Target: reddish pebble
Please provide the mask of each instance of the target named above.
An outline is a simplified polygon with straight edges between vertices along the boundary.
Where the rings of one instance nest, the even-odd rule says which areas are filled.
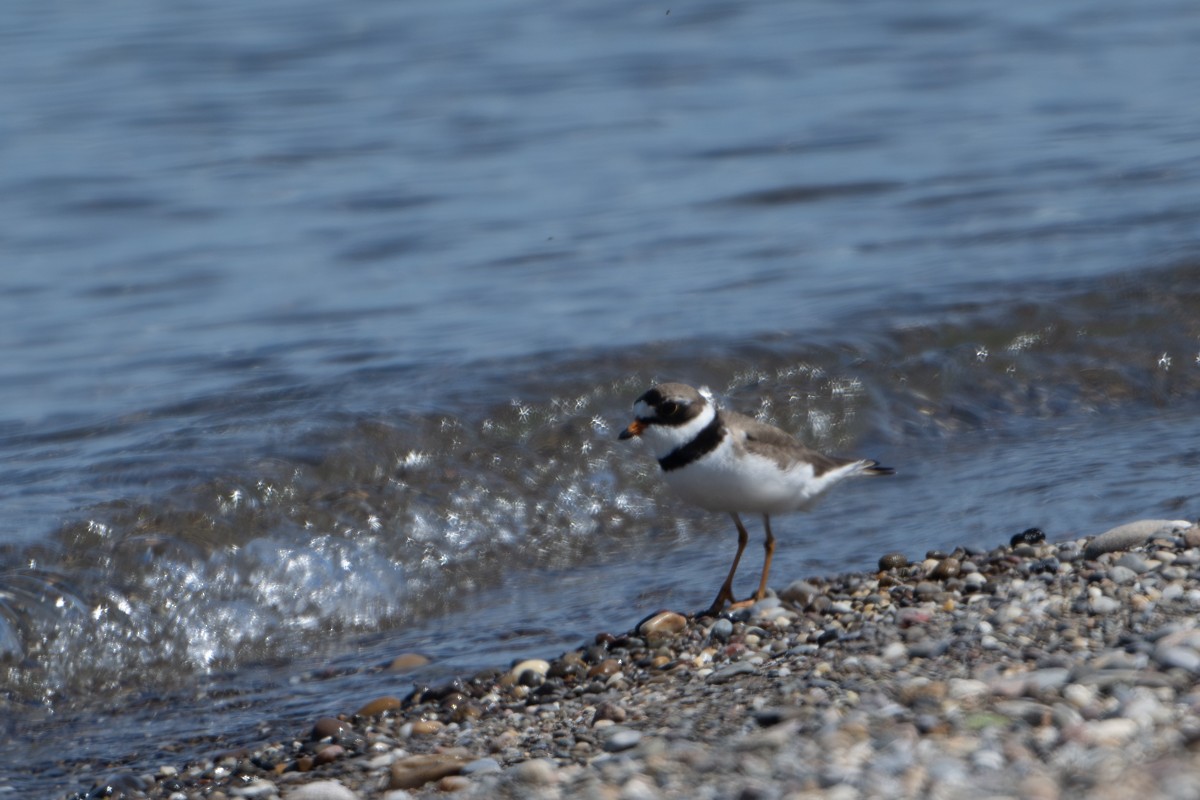
[[[328,764],[340,758],[346,754],[345,748],[340,745],[333,744],[321,749],[316,755],[314,760],[315,764]]]

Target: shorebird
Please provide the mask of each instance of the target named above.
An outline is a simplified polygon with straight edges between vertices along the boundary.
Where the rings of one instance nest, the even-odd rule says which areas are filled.
[[[869,459],[843,459],[815,452],[783,430],[738,413],[719,410],[704,394],[687,384],[665,383],[650,388],[634,402],[635,419],[618,435],[621,440],[640,436],[652,446],[668,486],[684,500],[710,511],[730,513],[738,531],[738,546],[730,570],[706,615],[714,616],[734,601],[732,583],[749,536],[738,513],[762,513],[766,538],[764,563],[755,601],[764,599],[775,543],[769,516],[809,509],[818,497],[840,481],[856,475],[876,476],[893,474],[894,470]]]

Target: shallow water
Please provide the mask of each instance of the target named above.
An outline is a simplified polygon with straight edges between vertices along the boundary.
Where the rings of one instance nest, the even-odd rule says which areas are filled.
[[[0,288],[0,763],[28,765],[0,778],[18,792],[65,796],[112,772],[196,757],[252,740],[293,735],[314,717],[521,655],[556,653],[599,630],[624,628],[660,606],[696,610],[709,602],[733,552],[729,520],[675,504],[637,443],[615,441],[633,399],[655,379],[685,379],[830,451],[871,456],[899,469],[896,478],[842,486],[810,514],[781,519],[773,584],[810,574],[869,567],[881,553],[993,544],[1033,524],[1062,539],[1142,516],[1197,517],[1191,474],[1200,460],[1200,272],[1195,221],[1200,211],[1200,80],[1191,64],[1200,18],[1188,4],[1016,4],[980,12],[941,2],[921,7],[708,3],[669,10],[628,3],[573,11],[522,3],[329,7],[306,3],[159,7],[136,1],[62,16],[42,4],[18,3],[0,57],[24,81],[0,97],[0,215],[5,263]],[[434,659],[416,674],[379,673],[374,667],[410,650]],[[751,587],[759,564],[749,554],[738,586]]]

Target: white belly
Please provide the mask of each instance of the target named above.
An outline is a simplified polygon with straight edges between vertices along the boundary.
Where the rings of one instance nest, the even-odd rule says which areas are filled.
[[[824,490],[848,474],[844,469],[830,471],[819,477],[814,476],[811,465],[800,463],[782,471],[774,461],[751,454],[736,457],[728,437],[712,453],[683,467],[663,473],[668,486],[684,500],[711,511],[776,514],[806,509]]]

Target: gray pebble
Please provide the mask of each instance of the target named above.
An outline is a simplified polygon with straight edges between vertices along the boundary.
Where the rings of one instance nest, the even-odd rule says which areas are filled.
[[[820,590],[815,586],[803,580],[797,580],[788,585],[779,595],[781,599],[798,606],[804,607],[811,603],[814,599],[820,595]]]
[[[1124,553],[1117,561],[1115,565],[1127,568],[1140,575],[1150,570],[1150,566],[1144,558],[1136,553]]]
[[[943,654],[948,648],[951,643],[949,639],[926,639],[915,643],[908,646],[908,655],[913,658],[934,658]]]
[[[641,740],[642,734],[636,730],[615,726],[608,729],[603,742],[603,749],[609,752],[619,752],[636,747]]]
[[[727,642],[733,631],[733,624],[729,619],[723,618],[719,618],[713,625],[709,632],[710,638],[720,642]]]
[[[1118,565],[1111,568],[1108,572],[1108,577],[1115,583],[1122,585],[1133,583],[1137,578],[1137,573],[1133,570],[1127,567]]]
[[[739,675],[753,673],[756,669],[753,664],[745,661],[739,661],[728,665],[714,672],[707,677],[706,682],[712,684],[722,684],[727,682]]]
[[[917,597],[921,599],[930,599],[938,594],[942,591],[942,587],[929,581],[922,581],[917,584],[914,591]]]
[[[1162,666],[1166,668],[1180,668],[1193,673],[1200,673],[1200,653],[1190,648],[1179,646],[1155,647],[1154,654],[1155,660]]]
[[[465,775],[480,774],[501,771],[500,763],[493,758],[483,757],[470,762],[463,767],[460,774]]]
[[[1045,668],[1028,673],[1025,688],[1027,692],[1034,692],[1057,691],[1067,684],[1070,678],[1071,670],[1064,668]]]
[[[1097,536],[1086,545],[1084,552],[1084,559],[1094,559],[1105,553],[1125,550],[1143,543],[1161,533],[1171,533],[1189,527],[1190,522],[1175,520],[1139,520],[1109,530]]]

